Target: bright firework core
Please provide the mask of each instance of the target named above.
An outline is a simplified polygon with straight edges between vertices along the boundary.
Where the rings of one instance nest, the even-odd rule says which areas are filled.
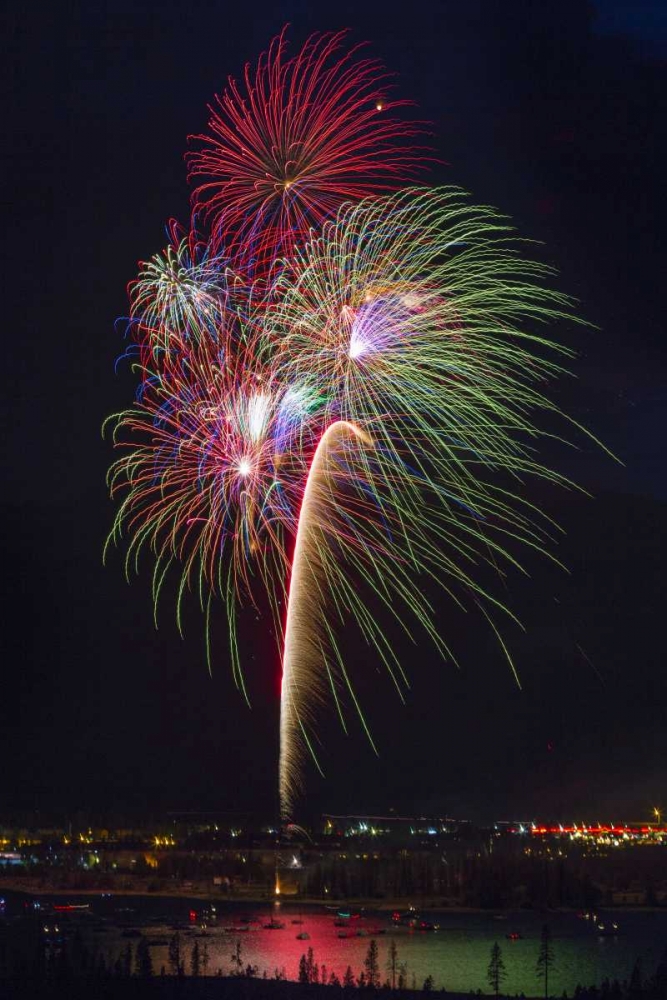
[[[239,475],[245,477],[250,474],[252,467],[250,460],[247,458],[242,458],[239,462],[237,468]]]
[[[350,342],[349,351],[349,356],[351,359],[355,359],[361,356],[366,350],[368,346],[362,339],[353,337]]]
[[[257,392],[250,397],[247,407],[247,416],[248,432],[252,440],[256,442],[264,435],[270,414],[271,408],[271,399],[268,394],[261,392]]]
[[[350,311],[353,315],[348,352],[350,359],[356,359],[369,352],[383,350],[400,340],[403,327],[408,319],[408,306],[407,297],[394,296],[388,297],[383,296],[376,299],[369,298],[356,312]]]

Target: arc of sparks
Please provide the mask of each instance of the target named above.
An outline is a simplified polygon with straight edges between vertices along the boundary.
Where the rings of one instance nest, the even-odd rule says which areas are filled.
[[[332,450],[340,438],[349,436],[366,446],[371,446],[371,438],[355,424],[344,419],[331,424],[320,438],[310,466],[301,504],[290,574],[282,663],[279,769],[279,791],[281,820],[286,824],[290,822],[295,795],[302,785],[302,748],[306,747],[317,765],[317,760],[306,727],[311,705],[316,702],[325,670],[312,670],[313,663],[322,661],[326,654],[317,626],[318,616],[318,598],[322,596],[321,555],[317,542],[313,543],[316,526],[322,523],[320,519],[326,512],[318,501],[322,494],[317,488],[325,485],[330,477]],[[316,538],[321,540],[321,529]]]

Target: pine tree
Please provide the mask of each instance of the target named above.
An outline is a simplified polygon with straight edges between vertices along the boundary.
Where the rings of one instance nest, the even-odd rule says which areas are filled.
[[[398,949],[395,940],[392,938],[389,948],[389,954],[386,968],[390,975],[390,985],[392,990],[396,990],[397,978],[399,971]]]
[[[548,999],[548,985],[549,973],[554,964],[554,955],[549,925],[545,924],[542,929],[539,955],[536,964],[536,971],[538,979],[544,980],[544,997]]]
[[[234,951],[230,957],[230,961],[232,965],[234,975],[240,976],[243,964],[242,953],[242,947],[240,939],[237,938]]]
[[[667,946],[662,954],[654,975],[653,982],[653,990],[655,997],[661,1000],[667,1000]]]
[[[405,990],[407,987],[407,963],[401,963],[398,968],[398,972],[397,987],[399,991]]]
[[[309,983],[309,976],[306,955],[303,953],[299,961],[298,982],[304,984]]]
[[[128,978],[132,975],[132,967],[133,963],[132,958],[132,946],[130,942],[128,942],[126,947],[121,956],[121,976]]]
[[[84,975],[87,971],[89,956],[88,949],[86,948],[81,931],[78,927],[71,941],[70,954],[70,960],[74,976],[77,977]]]
[[[506,976],[506,971],[500,947],[496,941],[491,950],[491,956],[487,971],[487,980],[497,998],[499,995],[502,981]]]
[[[72,965],[70,961],[69,953],[66,940],[64,941],[56,959],[55,966],[55,978],[58,980],[66,980],[72,977]],[[122,973],[122,964],[119,956],[114,965],[114,973],[120,976]]]
[[[183,968],[181,961],[181,955],[180,936],[177,931],[170,940],[168,950],[168,961],[172,974],[178,976],[182,975]]]
[[[197,978],[200,974],[200,970],[201,962],[198,942],[196,940],[192,947],[190,959],[190,963],[191,975]]]
[[[343,987],[347,989],[354,988],[356,984],[353,972],[349,964],[343,976]]]
[[[376,988],[380,986],[380,976],[378,952],[378,946],[375,939],[371,939],[364,962],[364,966],[366,973],[366,982],[369,987]]]
[[[423,989],[423,992],[432,992],[434,988],[434,981],[433,977],[429,974],[424,981],[422,989]]]
[[[152,960],[149,947],[146,939],[142,937],[137,946],[135,956],[135,975],[143,979],[153,977],[153,969]]]

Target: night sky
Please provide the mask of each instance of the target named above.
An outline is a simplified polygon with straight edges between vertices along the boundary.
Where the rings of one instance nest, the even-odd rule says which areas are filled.
[[[103,417],[130,404],[134,383],[127,366],[113,367],[123,348],[125,289],[139,261],[162,249],[169,217],[187,221],[186,136],[206,128],[206,102],[289,21],[295,48],[312,31],[347,27],[397,74],[398,90],[432,123],[439,164],[428,181],[456,183],[512,216],[522,234],[546,244],[538,253],[561,270],[558,287],[580,299],[580,313],[598,328],[557,330],[557,336],[577,348],[576,377],[553,386],[552,396],[620,456],[622,466],[576,435],[577,450],[556,447],[545,457],[593,496],[528,485],[529,499],[544,506],[566,531],[557,549],[569,575],[537,557],[525,558],[532,578],[510,577],[505,594],[527,627],[503,632],[523,678],[519,692],[497,645],[481,619],[439,599],[438,625],[461,661],[461,670],[439,661],[427,644],[400,647],[414,687],[404,707],[369,653],[350,637],[344,646],[382,754],[378,760],[354,725],[348,738],[324,714],[321,731],[326,782],[309,772],[307,812],[389,809],[488,818],[622,819],[647,817],[653,805],[667,806],[665,624],[667,349],[665,335],[667,120],[667,15],[661,1],[384,0],[237,3],[163,0],[66,0],[62,4],[10,2],[4,72],[3,287],[3,608],[0,731],[0,809],[132,810],[219,809],[270,815],[276,808],[279,663],[263,624],[246,619],[245,661],[253,707],[247,710],[230,677],[222,607],[214,638],[214,675],[206,673],[202,621],[193,600],[181,641],[168,595],[153,630],[149,562],[130,586],[124,581],[120,551],[102,568],[101,550],[114,513],[104,482],[113,450],[99,436]]]

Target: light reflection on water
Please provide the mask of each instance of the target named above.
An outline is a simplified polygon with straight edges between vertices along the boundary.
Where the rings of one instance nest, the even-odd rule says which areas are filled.
[[[218,902],[218,925],[207,928],[207,937],[195,937],[196,926],[180,930],[184,961],[188,972],[191,949],[196,939],[201,949],[206,942],[209,958],[208,975],[232,973],[231,955],[237,940],[241,942],[243,964],[258,966],[258,975],[284,969],[288,979],[297,979],[299,958],[312,946],[315,960],[342,979],[348,964],[358,977],[372,936],[378,942],[381,976],[385,979],[390,942],[395,939],[400,963],[406,963],[408,986],[414,974],[419,989],[428,975],[450,992],[488,991],[486,973],[493,941],[500,943],[507,972],[503,991],[537,996],[541,988],[535,970],[542,924],[547,921],[552,931],[555,965],[550,975],[550,994],[559,995],[566,990],[571,996],[577,983],[598,985],[604,977],[627,979],[637,956],[641,959],[644,975],[651,975],[667,942],[667,912],[623,912],[614,914],[622,933],[616,938],[596,936],[591,924],[572,913],[551,913],[546,916],[524,911],[499,917],[489,913],[452,912],[428,913],[425,918],[441,925],[437,932],[422,932],[392,926],[389,913],[371,912],[353,924],[364,929],[367,936],[338,937],[340,933],[353,933],[334,925],[334,914],[319,907],[303,907],[283,903],[270,910],[269,904],[228,905]],[[114,897],[103,899],[87,896],[79,901],[91,903],[92,916],[139,926],[146,937],[172,937],[174,922],[187,923],[190,909],[201,912],[205,904],[200,900],[148,897]],[[134,948],[138,941],[122,937],[119,928],[96,936],[97,946],[115,958],[130,940]],[[157,945],[150,948],[156,974],[163,964],[169,971],[167,945]],[[224,931],[224,927],[239,926],[242,918],[254,917],[257,921],[245,932]],[[273,917],[284,922],[284,930],[270,930],[262,927]],[[514,942],[505,938],[512,931],[523,936]],[[309,940],[296,939],[301,930],[311,935]],[[133,912],[118,912],[130,907]],[[291,923],[302,918],[303,924]]]

